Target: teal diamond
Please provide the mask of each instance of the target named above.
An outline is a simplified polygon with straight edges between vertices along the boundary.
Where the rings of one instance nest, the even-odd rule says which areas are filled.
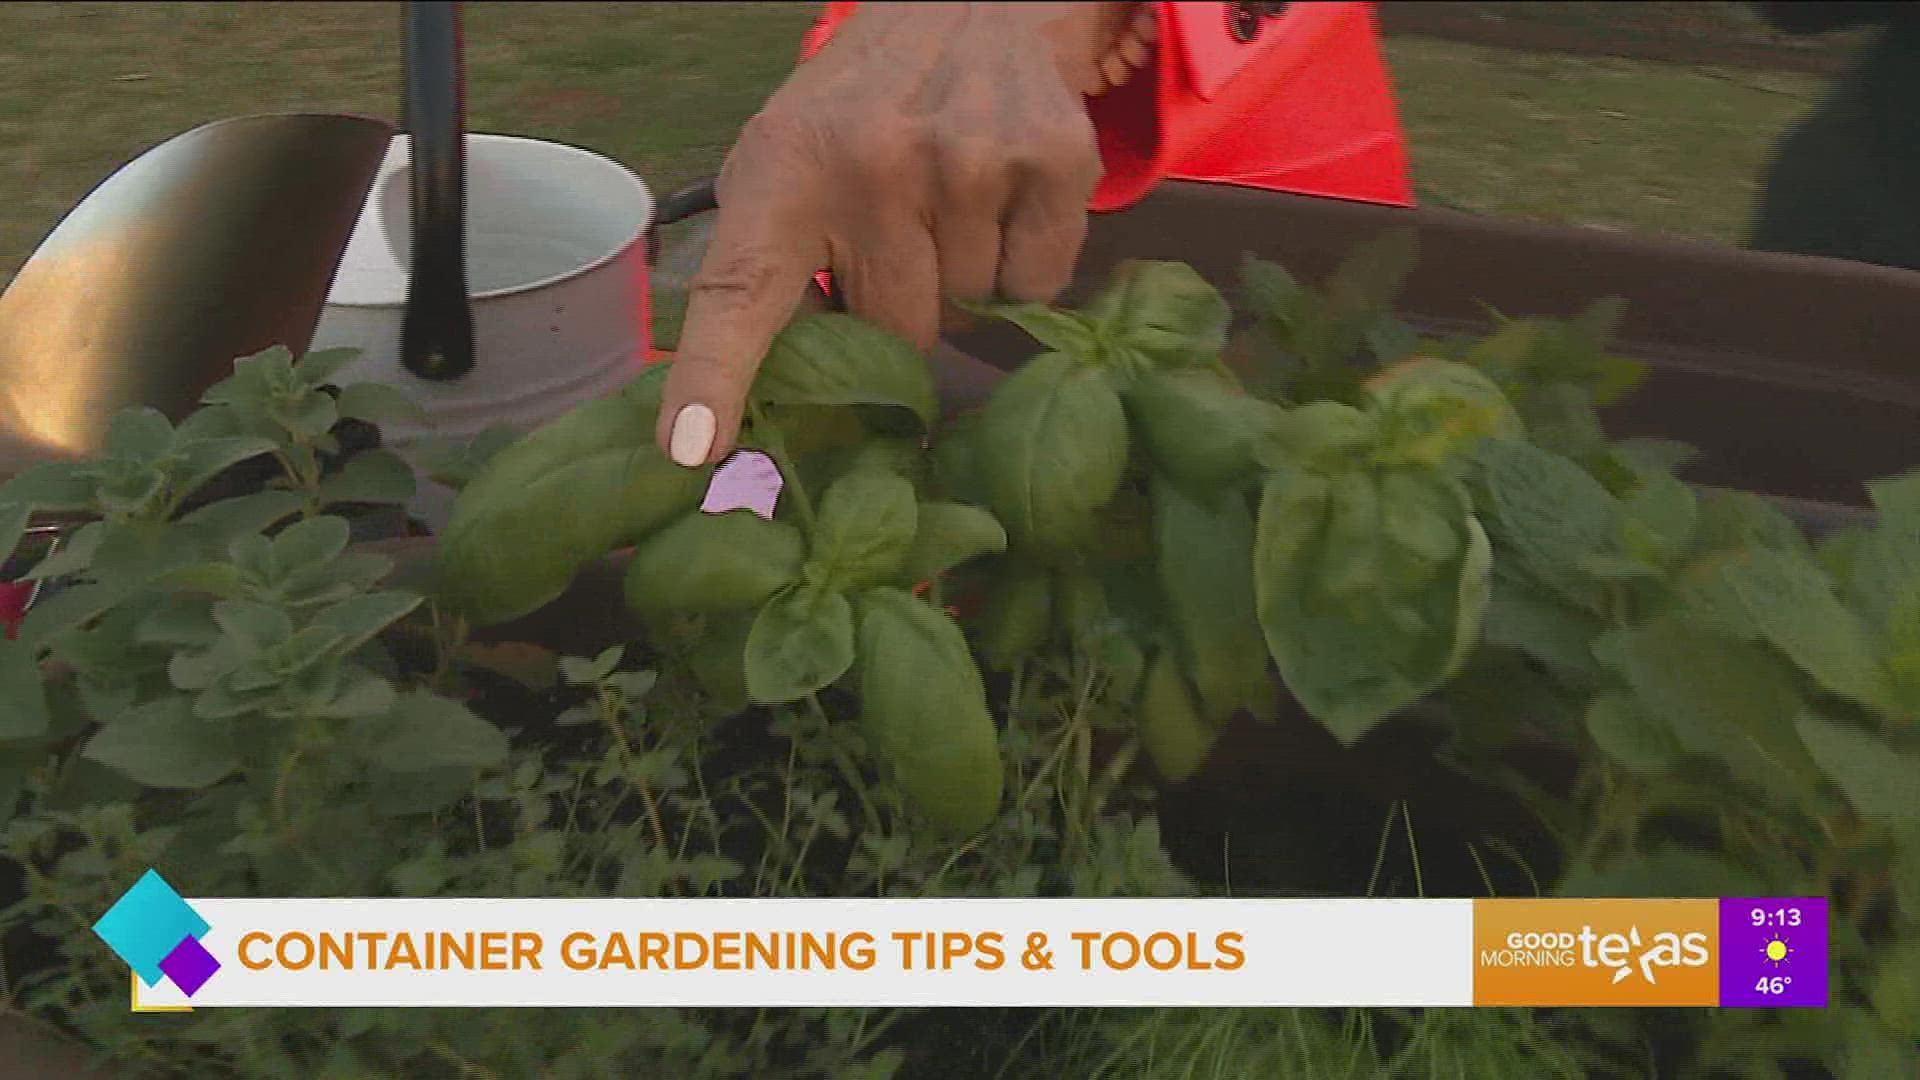
[[[188,937],[199,938],[211,928],[156,871],[150,870],[94,924],[93,930],[149,986],[157,986],[164,976],[160,963]]]

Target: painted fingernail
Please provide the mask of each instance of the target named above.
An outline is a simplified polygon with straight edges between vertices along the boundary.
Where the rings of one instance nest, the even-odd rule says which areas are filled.
[[[670,439],[670,456],[680,466],[692,468],[703,464],[711,451],[716,430],[716,418],[711,409],[703,404],[692,404],[682,408],[676,416]]]

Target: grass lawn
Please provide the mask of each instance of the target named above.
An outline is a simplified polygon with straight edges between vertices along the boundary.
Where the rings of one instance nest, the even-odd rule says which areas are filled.
[[[1748,215],[1758,171],[1775,137],[1818,93],[1819,79],[1794,75],[1718,72],[1621,60],[1523,54],[1427,39],[1401,37],[1387,46],[1414,149],[1419,193],[1426,202],[1477,212],[1737,241]],[[18,3],[0,7],[0,187],[12,196],[0,207],[0,283],[6,280],[65,211],[120,163],[174,134],[222,116],[275,110],[353,111],[392,116],[397,112],[399,4],[357,3],[218,4]],[[662,192],[715,169],[736,129],[787,72],[815,4],[700,4],[477,3],[468,5],[470,116],[474,129],[537,135],[587,146],[629,164]]]

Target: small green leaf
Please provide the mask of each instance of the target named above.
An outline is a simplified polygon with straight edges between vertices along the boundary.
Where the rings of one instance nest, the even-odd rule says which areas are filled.
[[[85,524],[64,538],[65,543],[59,543],[48,556],[42,559],[24,576],[24,580],[41,581],[52,580],[84,572],[91,566],[95,555],[108,534],[110,527],[106,522],[94,521]]]
[[[368,675],[350,683],[319,711],[321,716],[328,718],[354,720],[383,716],[392,711],[398,697],[391,683],[381,677]]]
[[[0,485],[0,502],[23,504],[31,511],[52,512],[69,512],[88,508],[93,498],[94,484],[88,472],[89,463],[59,461],[42,463],[29,468]]]
[[[350,525],[344,518],[329,515],[315,517],[289,525],[272,539],[273,561],[282,575],[300,569],[329,563],[345,550],[350,540]]]
[[[1119,487],[1127,461],[1128,439],[1126,418],[1117,394],[1101,369],[1076,363],[1060,353],[1046,353],[1030,362],[995,389],[982,414],[977,449],[988,505],[1016,542],[1042,550],[1067,549],[1086,539],[1095,527],[1094,511],[1108,502]]]
[[[493,724],[475,714],[464,705],[423,690],[412,690],[400,695],[386,722],[386,729],[371,749],[372,760],[387,771],[409,773],[455,767],[484,768],[498,764],[506,758],[509,746],[506,736]]]
[[[82,756],[149,787],[187,789],[209,788],[231,774],[239,765],[232,752],[231,741],[222,725],[198,719],[189,713],[187,697],[164,697],[124,713],[104,723],[82,750]]]
[[[176,473],[175,492],[179,495],[186,495],[197,490],[220,473],[239,463],[275,451],[275,444],[268,439],[246,436],[202,439],[189,443],[180,450]]]
[[[346,503],[381,504],[401,504],[412,498],[416,489],[415,476],[410,466],[392,451],[376,448],[363,451],[348,459],[339,472],[323,480],[318,493],[321,503],[328,506]]]
[[[1004,553],[1007,545],[1006,531],[991,514],[979,507],[953,502],[924,502],[918,506],[916,532],[899,576],[904,584],[913,585],[932,580],[963,563],[976,558]]]
[[[213,618],[226,635],[251,653],[276,646],[291,638],[294,629],[290,618],[278,608],[246,600],[230,600],[217,603],[212,610]]]
[[[779,589],[798,579],[804,554],[804,539],[794,526],[762,518],[746,509],[716,514],[695,511],[638,544],[624,580],[627,603],[636,611],[655,618],[671,613],[703,613],[757,608]]]
[[[610,646],[592,658],[580,657],[561,657],[558,664],[559,671],[564,681],[569,685],[579,687],[596,686],[613,674],[624,656],[624,648],[620,646]]]
[[[1016,325],[1048,350],[1084,358],[1092,357],[1098,348],[1098,339],[1094,327],[1077,312],[1059,310],[1042,304],[1020,303],[987,303],[963,302],[957,306],[976,315],[1003,319]]]
[[[360,420],[383,428],[390,424],[423,424],[426,418],[425,410],[415,401],[396,387],[378,383],[355,383],[342,388],[337,399],[337,406],[341,417]]]
[[[773,704],[798,700],[835,682],[851,668],[855,659],[853,610],[843,594],[811,586],[791,586],[774,595],[759,612],[746,639],[744,660],[747,689],[754,703]]]
[[[1726,566],[1723,574],[1759,633],[1829,691],[1870,707],[1884,707],[1889,698],[1884,672],[1874,660],[1877,651],[1865,625],[1841,603],[1824,573],[1809,560],[1757,549]]]
[[[0,502],[0,562],[4,562],[12,556],[25,533],[31,514],[31,509],[26,503],[12,503]]]
[[[1169,781],[1177,784],[1189,779],[1203,767],[1219,734],[1219,726],[1207,722],[1198,711],[1185,677],[1173,657],[1163,651],[1149,666],[1142,684],[1139,708],[1140,741],[1157,770]]]
[[[1788,670],[1769,653],[1741,642],[1714,636],[1669,614],[1637,628],[1612,632],[1595,646],[1596,657],[1624,678],[1646,711],[1665,720],[1686,752],[1717,760],[1763,795],[1794,805],[1804,805],[1820,773],[1793,728],[1803,704]]]
[[[142,461],[158,460],[171,450],[174,439],[174,427],[161,412],[150,407],[124,409],[115,415],[110,422],[104,449],[107,456]]]
[[[1698,525],[1697,497],[1689,486],[1667,473],[1644,473],[1641,485],[1622,502],[1622,548],[1628,556],[1647,565],[1666,568],[1684,555],[1693,543]]]
[[[302,357],[293,365],[292,370],[306,386],[317,387],[332,383],[335,376],[360,356],[360,350],[349,347],[335,347],[311,351]]]
[[[1806,748],[1823,771],[1838,786],[1863,819],[1898,829],[1920,829],[1920,794],[1913,781],[1920,776],[1920,754],[1901,753],[1886,741],[1860,729],[1811,714],[1801,716],[1795,725]]]
[[[47,731],[51,718],[39,666],[31,649],[17,641],[0,637],[0,701],[5,703],[0,709],[0,742],[38,737]],[[10,804],[0,802],[0,809],[6,809]]]
[[[1585,555],[1612,552],[1620,510],[1616,500],[1597,480],[1573,462],[1518,439],[1481,441],[1474,452],[1478,465],[1485,524],[1497,547],[1510,551],[1519,566],[1538,582],[1579,600],[1592,600],[1585,574],[1577,568]]]
[[[990,669],[1008,671],[1038,650],[1044,643],[1053,621],[1053,576],[1046,569],[1021,561],[1008,566],[990,580],[984,600],[980,626],[981,649]]]
[[[874,325],[844,313],[813,313],[794,319],[776,336],[763,361],[751,392],[754,400],[775,405],[878,405],[906,408],[918,418],[924,430],[930,428],[938,416],[938,404],[931,375],[923,358],[911,344]]]
[[[944,832],[964,835],[984,827],[996,817],[1002,795],[1003,773],[994,721],[987,707],[984,688],[959,627],[950,618],[900,589],[872,589],[860,595],[858,639],[863,728],[910,802]]]
[[[417,594],[399,591],[381,591],[350,596],[321,610],[314,616],[311,626],[331,630],[338,637],[326,651],[337,656],[344,656],[359,648],[388,627],[404,618],[420,605],[424,598]]]
[[[901,569],[917,530],[917,501],[913,485],[902,476],[873,467],[854,470],[834,482],[822,497],[811,538],[809,578],[837,589],[856,589],[890,580]]]
[[[1681,759],[1681,749],[1671,730],[1643,709],[1633,695],[1615,692],[1603,694],[1593,699],[1586,715],[1587,730],[1604,753],[1629,771],[1655,776],[1670,769]]]
[[[185,515],[179,521],[197,532],[209,554],[227,555],[234,541],[242,536],[258,533],[299,511],[303,500],[296,492],[282,490],[267,490],[208,504]]]

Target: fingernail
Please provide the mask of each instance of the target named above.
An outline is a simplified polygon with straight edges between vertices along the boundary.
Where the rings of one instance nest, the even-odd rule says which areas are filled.
[[[711,451],[716,429],[716,418],[711,409],[703,404],[691,404],[683,408],[676,416],[670,439],[670,456],[679,465],[690,468],[703,464]]]

